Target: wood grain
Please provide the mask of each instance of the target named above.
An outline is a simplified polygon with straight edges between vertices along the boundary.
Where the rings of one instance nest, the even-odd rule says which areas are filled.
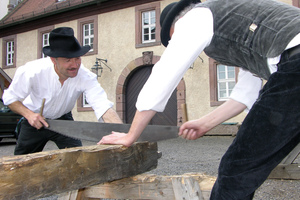
[[[79,147],[17,156],[4,157],[0,159],[0,199],[32,199],[39,198],[87,187],[92,185],[120,179],[136,175],[153,169],[157,167],[157,162],[159,155],[157,152],[157,144],[153,143],[141,142],[127,148],[120,145],[99,145],[83,147]]]

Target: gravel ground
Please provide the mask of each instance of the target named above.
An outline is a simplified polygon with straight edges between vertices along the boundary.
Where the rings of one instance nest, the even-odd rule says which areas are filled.
[[[211,176],[217,176],[217,171],[220,160],[222,156],[234,138],[229,136],[206,136],[194,141],[187,141],[180,138],[158,142],[158,150],[162,152],[162,157],[158,160],[158,168],[146,173],[150,174],[165,175],[182,175],[180,174],[195,172],[200,173],[204,173]],[[255,193],[254,200],[280,200],[284,199],[289,200],[299,200],[300,192],[300,180],[281,180],[268,179],[264,183]],[[0,144],[0,157],[13,155],[13,151],[15,144],[12,140],[4,139]],[[50,142],[46,146],[44,150],[48,150],[57,149],[54,143]],[[39,199],[40,200],[55,200],[59,197],[55,195],[50,197]],[[83,145],[94,145],[94,143],[83,141]],[[295,163],[299,163],[299,159],[297,159]]]

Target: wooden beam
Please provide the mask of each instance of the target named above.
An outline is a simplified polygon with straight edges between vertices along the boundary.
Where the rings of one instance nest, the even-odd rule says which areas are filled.
[[[191,177],[175,177],[177,178],[172,178],[172,180],[173,190],[175,195],[175,199],[180,199],[199,200],[203,200],[202,191],[201,193],[200,187],[197,181]]]
[[[186,199],[209,200],[211,190],[216,179],[216,177],[209,176],[204,174],[197,173],[195,174],[189,174],[170,176],[161,176],[150,174],[143,174],[110,182],[100,184],[85,188],[79,191],[77,196],[74,198],[74,193],[70,195],[66,198],[65,194],[59,197],[58,200],[71,200],[100,199],[104,198],[113,199],[142,199],[161,200]]]
[[[209,136],[236,136],[237,133],[239,128],[239,124],[235,124],[231,125],[232,124],[220,124],[218,125],[209,131],[204,135]]]
[[[281,164],[290,164],[294,162],[299,155],[300,153],[300,143],[281,161]]]
[[[273,179],[290,179],[299,180],[300,178],[300,164],[294,163],[292,163],[296,160],[300,153],[300,144],[298,144],[281,162],[275,169],[273,169],[268,178]]]
[[[290,164],[279,164],[271,173],[268,178],[273,179],[282,179],[295,180],[299,180],[300,178],[300,164],[294,163]]]
[[[143,142],[141,143],[136,143],[132,146],[127,148],[120,145],[100,145],[72,148],[17,156],[13,156],[0,158],[0,199],[32,199],[39,198],[87,187],[93,185],[136,175],[153,169],[157,167],[157,162],[159,155],[157,152],[157,143],[151,143]]]

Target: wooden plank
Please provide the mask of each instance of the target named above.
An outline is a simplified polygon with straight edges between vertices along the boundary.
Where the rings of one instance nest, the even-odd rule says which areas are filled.
[[[292,163],[296,160],[300,153],[300,144],[298,144],[281,162],[275,169],[273,169],[268,178],[273,179],[290,179],[299,180],[300,178],[300,165],[295,163]]]
[[[293,163],[296,158],[297,158],[300,153],[300,143],[281,161],[281,164],[289,164]]]
[[[209,136],[236,136],[237,133],[240,125],[238,124],[232,124],[234,125],[228,124],[220,124],[218,125],[209,131],[204,135]]]
[[[69,191],[105,182],[132,176],[151,170],[157,167],[157,161],[159,157],[156,143],[141,142],[143,143],[136,143],[132,146],[127,148],[120,145],[97,145],[93,146],[72,148],[17,156],[4,157],[0,159],[0,199],[32,199],[44,197]]]
[[[177,187],[173,188],[173,180],[180,180],[184,179],[188,185],[186,193],[191,193],[195,194],[195,190],[192,189],[196,187],[199,195],[199,199],[208,200],[210,195],[211,190],[216,179],[216,177],[209,176],[204,174],[189,174],[170,176],[161,176],[150,174],[140,174],[132,177],[96,185],[83,189],[80,198],[76,198],[81,200],[88,199],[99,199],[103,198],[114,199],[140,199],[163,200],[167,200],[178,199],[175,195],[175,191]],[[188,184],[186,180],[190,181]],[[63,200],[61,197],[59,200]]]
[[[300,164],[299,164],[293,163],[295,164],[279,164],[271,173],[268,178],[273,179],[282,179],[299,180],[300,178]]]
[[[72,190],[74,191],[70,191],[65,193],[60,194],[59,200],[80,200],[81,196],[81,190]]]
[[[191,177],[176,177],[172,178],[172,183],[175,196],[175,199],[181,200],[179,199],[192,200],[203,200],[202,191],[201,193],[200,187],[197,181]]]

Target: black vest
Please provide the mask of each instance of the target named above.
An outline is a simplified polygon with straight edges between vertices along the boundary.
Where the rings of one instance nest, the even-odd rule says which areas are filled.
[[[267,63],[267,58],[279,56],[285,49],[287,45],[300,31],[300,9],[274,0],[207,0],[206,2],[198,4],[197,7],[205,7],[210,9],[213,15],[214,25],[214,34],[210,45],[203,50],[210,57],[223,64],[233,66],[241,67],[267,80],[270,76],[270,72]]]

